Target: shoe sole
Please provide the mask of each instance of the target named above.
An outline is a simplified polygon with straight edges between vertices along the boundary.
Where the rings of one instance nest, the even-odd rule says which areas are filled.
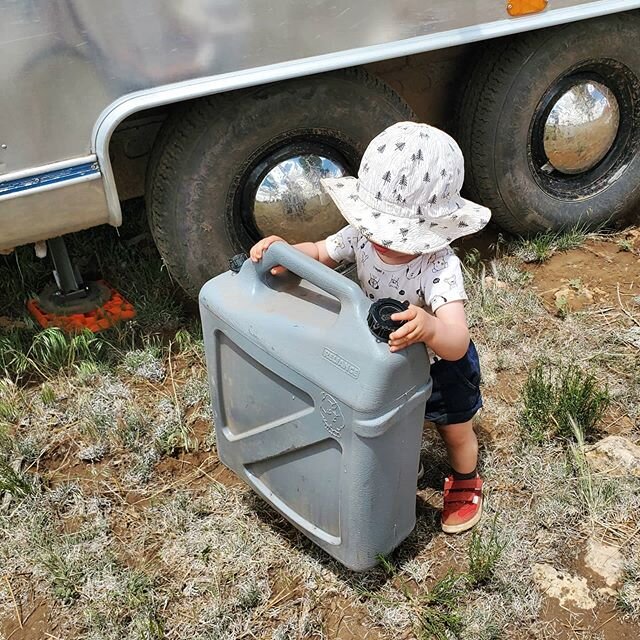
[[[477,524],[481,518],[483,510],[483,500],[481,499],[480,505],[478,511],[475,516],[471,519],[463,523],[456,525],[447,525],[441,522],[441,527],[443,532],[450,534],[460,533],[465,531],[471,528]]]

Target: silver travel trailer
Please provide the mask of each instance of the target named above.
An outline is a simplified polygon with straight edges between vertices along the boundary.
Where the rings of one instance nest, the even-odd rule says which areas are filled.
[[[195,295],[203,282],[225,267],[227,258],[264,234],[279,233],[291,239],[319,237],[340,225],[339,215],[319,188],[319,177],[354,173],[368,140],[392,122],[415,117],[448,129],[458,138],[466,157],[466,190],[492,209],[495,221],[510,232],[523,233],[581,223],[595,225],[629,215],[640,199],[640,46],[640,1],[613,0],[267,0],[0,0],[0,252],[105,223],[118,226],[122,220],[120,201],[144,194],[153,236],[171,272],[187,291]]]

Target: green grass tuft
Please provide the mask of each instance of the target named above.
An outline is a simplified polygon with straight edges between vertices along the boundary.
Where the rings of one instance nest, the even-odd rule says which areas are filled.
[[[389,556],[378,554],[377,558],[384,573],[388,576],[393,576],[397,574],[398,569]]]
[[[34,485],[26,475],[21,471],[15,469],[7,459],[3,455],[0,459],[0,494],[7,492],[16,498],[23,498],[33,493]]]
[[[463,626],[462,617],[458,609],[459,603],[464,592],[466,583],[466,576],[450,571],[432,587],[430,591],[422,598],[421,606],[418,612],[418,637],[422,640],[447,640],[461,631]]]
[[[587,440],[596,433],[598,424],[610,403],[610,397],[607,389],[601,389],[594,375],[583,371],[573,364],[553,371],[542,363],[537,363],[530,369],[523,391],[523,409],[520,415],[520,423],[528,437],[537,442],[542,441],[550,436],[557,436],[569,439],[575,439],[575,431],[572,423],[572,419]]]
[[[477,529],[473,531],[468,551],[469,568],[467,574],[470,585],[473,587],[486,585],[493,579],[497,565],[506,546],[506,542],[502,541],[498,534],[497,527],[497,523],[495,517],[488,535],[483,535],[481,531]]]
[[[48,405],[50,406],[55,404],[56,398],[55,390],[48,384],[44,383],[42,386],[40,394],[41,399],[44,405]]]
[[[0,423],[14,423],[18,421],[22,414],[24,409],[24,395],[20,388],[8,379],[0,379]]]
[[[65,335],[59,328],[47,328],[32,336],[27,333],[15,331],[0,336],[0,372],[9,378],[15,380],[33,375],[45,378],[54,375],[60,371],[85,361],[96,362],[105,356],[108,350],[108,345],[102,338],[88,331],[72,336]]]
[[[545,232],[537,234],[531,237],[518,240],[512,247],[513,253],[523,261],[529,263],[540,263],[549,259],[555,252],[568,250],[577,248],[583,245],[586,240],[588,231],[585,225],[577,225],[564,231],[556,232]]]
[[[41,564],[48,574],[48,577],[54,597],[59,600],[62,604],[69,605],[74,603],[80,596],[80,584],[83,577],[81,573],[61,554],[53,550],[49,550],[41,556]]]

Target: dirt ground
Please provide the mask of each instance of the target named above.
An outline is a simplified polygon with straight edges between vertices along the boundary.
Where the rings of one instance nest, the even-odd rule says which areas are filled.
[[[454,638],[573,639],[636,640],[640,635],[640,480],[630,475],[572,471],[572,447],[554,438],[532,443],[523,438],[519,420],[523,386],[533,362],[572,363],[592,372],[613,397],[589,446],[611,434],[640,442],[640,232],[633,229],[611,236],[592,236],[577,248],[554,252],[540,264],[523,261],[493,237],[479,241],[480,255],[465,245],[471,330],[481,356],[485,407],[477,421],[483,473],[487,485],[485,517],[476,534],[447,537],[438,527],[442,477],[447,471],[445,455],[432,428],[426,427],[422,458],[427,472],[416,493],[417,529],[379,569],[357,575],[340,567],[255,496],[216,457],[203,357],[194,317],[188,313],[176,322],[177,328],[189,325],[190,336],[137,343],[127,335],[118,337],[117,358],[106,366],[65,365],[57,372],[4,382],[0,411],[19,468],[34,486],[22,496],[0,486],[0,638],[7,640],[98,638],[323,638],[341,640]],[[623,568],[610,579],[586,563],[587,547],[596,543],[620,555]],[[490,554],[492,530],[500,542],[500,552],[487,580],[473,580],[473,548]],[[5,331],[21,330],[28,319],[10,308],[0,320]],[[432,595],[444,584],[450,584],[450,602]],[[542,575],[555,575],[565,586],[558,591]]]

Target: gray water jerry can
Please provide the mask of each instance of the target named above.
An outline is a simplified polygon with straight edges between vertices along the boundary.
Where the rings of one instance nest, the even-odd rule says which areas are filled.
[[[391,353],[387,344],[377,341],[367,327],[368,299],[355,283],[282,242],[271,245],[260,263],[245,262],[237,273],[229,271],[205,283],[199,295],[219,459],[310,539],[349,568],[362,571],[377,564],[377,556],[391,551],[414,529],[416,485],[425,402],[432,389],[425,346],[416,344],[399,353]],[[290,273],[274,277],[269,270],[276,265],[286,266]]]

